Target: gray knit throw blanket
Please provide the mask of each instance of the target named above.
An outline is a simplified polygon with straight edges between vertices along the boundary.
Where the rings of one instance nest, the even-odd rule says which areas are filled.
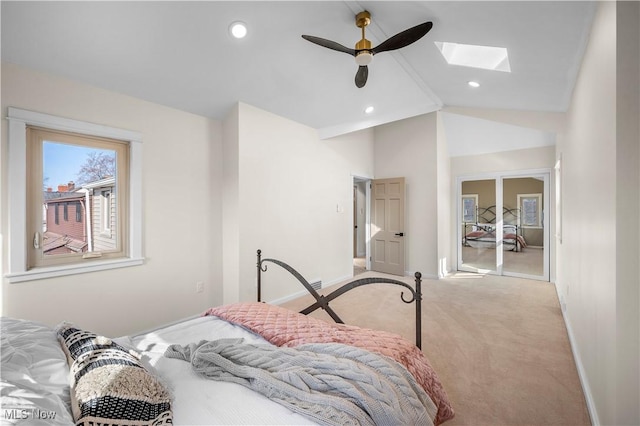
[[[400,364],[389,358],[351,346],[331,343],[303,345],[293,348],[248,344],[241,339],[221,339],[182,346],[173,344],[165,352],[166,357],[180,359],[191,363],[194,371],[210,379],[241,384],[320,424],[331,425],[432,425],[437,409],[427,394],[408,371]]]

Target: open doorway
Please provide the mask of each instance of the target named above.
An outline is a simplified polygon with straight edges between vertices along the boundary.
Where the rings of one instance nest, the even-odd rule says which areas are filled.
[[[368,207],[370,179],[355,177],[354,175],[353,182],[353,275],[355,276],[365,272],[370,269],[368,258],[368,237],[369,209]]]

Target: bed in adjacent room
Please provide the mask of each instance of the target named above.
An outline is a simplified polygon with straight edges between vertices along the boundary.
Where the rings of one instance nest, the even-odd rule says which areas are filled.
[[[453,417],[453,410],[436,373],[419,347],[396,334],[337,323],[331,323],[267,303],[251,302],[212,307],[200,316],[138,335],[112,338],[97,335],[76,325],[63,323],[53,328],[29,321],[9,318],[2,318],[2,420],[10,425],[27,419],[40,424],[90,424],[102,421],[113,425],[228,424],[439,424]],[[317,294],[315,306],[329,310],[328,302],[338,296],[333,292],[326,296]],[[411,290],[411,297],[400,296],[404,302],[420,302],[421,294],[402,281],[403,291]],[[374,284],[374,278],[351,282],[341,293],[362,285]],[[258,254],[258,271],[265,271],[265,262],[289,266],[273,259],[262,259]],[[381,279],[383,283],[392,284],[396,280]]]
[[[475,222],[470,223],[468,222],[463,223],[463,245],[475,248],[496,248],[497,244],[496,232],[497,228],[496,223],[497,217],[495,204],[487,207],[481,207],[477,206],[475,212]],[[519,218],[519,209],[511,208],[503,206],[502,211],[503,228],[502,237],[502,249],[518,252],[528,246],[522,234],[522,228],[517,225]]]
[[[497,241],[496,238],[496,226],[493,224],[476,224],[471,226],[471,231],[464,234],[463,244],[475,248],[496,248]],[[503,229],[502,246],[504,250],[519,252],[527,246],[525,238],[518,234],[518,227],[515,225],[504,224]]]

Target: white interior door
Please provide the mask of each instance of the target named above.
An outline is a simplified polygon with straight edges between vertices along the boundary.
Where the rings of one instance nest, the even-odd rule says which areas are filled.
[[[404,276],[405,271],[404,222],[405,196],[405,181],[403,176],[398,178],[380,179],[373,179],[371,189],[372,193],[371,198],[371,270],[379,272]]]

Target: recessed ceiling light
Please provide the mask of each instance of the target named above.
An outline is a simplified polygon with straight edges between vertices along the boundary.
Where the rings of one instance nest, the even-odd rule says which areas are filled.
[[[240,39],[245,37],[247,34],[247,27],[245,23],[239,21],[235,21],[237,22],[234,22],[230,25],[229,30],[233,37]]]
[[[507,72],[511,72],[508,56],[507,48],[464,44],[444,42],[434,42],[445,59],[450,64],[491,70]]]
[[[468,84],[470,87],[477,88],[481,85],[478,82],[474,81],[468,81]]]
[[[367,107],[366,107],[364,111],[366,114],[370,114],[373,113],[374,109],[374,107],[373,106],[369,106]]]

